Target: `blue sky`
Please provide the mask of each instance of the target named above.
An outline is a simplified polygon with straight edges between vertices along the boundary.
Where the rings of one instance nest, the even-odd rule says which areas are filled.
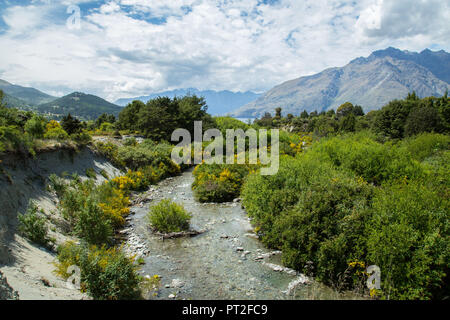
[[[35,87],[51,94],[60,96],[77,90],[98,95],[111,101],[124,97],[130,97],[179,88],[195,87],[201,89],[262,92],[290,79],[319,72],[328,67],[343,66],[356,57],[369,55],[373,51],[391,46],[410,51],[421,51],[426,48],[450,51],[450,0],[365,0],[357,1],[335,0],[178,0],[163,1],[153,0],[0,0],[0,78],[17,84]],[[73,5],[80,10],[80,19],[67,20],[74,17]]]

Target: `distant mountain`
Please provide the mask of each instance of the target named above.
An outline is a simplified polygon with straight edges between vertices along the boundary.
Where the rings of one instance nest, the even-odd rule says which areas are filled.
[[[111,103],[99,97],[92,95],[79,92],[75,92],[46,104],[42,104],[36,107],[36,110],[42,113],[52,116],[58,116],[67,115],[68,113],[85,120],[92,120],[98,118],[101,114],[105,113],[117,115],[122,109],[122,107]]]
[[[52,101],[56,99],[56,97],[51,96],[40,91],[34,88],[26,87],[21,86],[12,84],[6,81],[0,79],[0,90],[3,90],[7,95],[11,96],[12,103],[11,101],[12,106],[24,106],[22,105],[14,105],[19,104],[25,102],[26,105],[32,106]],[[12,98],[20,99],[18,101]]]
[[[337,108],[342,104],[348,101],[362,106],[366,112],[370,110],[379,109],[390,101],[406,97],[409,92],[415,91],[420,97],[433,96],[442,96],[446,90],[450,90],[450,54],[444,51],[435,52],[428,50],[418,53],[403,51],[393,48],[374,52],[367,58],[358,58],[341,68],[331,68],[315,75],[300,78],[286,82],[270,90],[256,100],[233,112],[233,116],[244,117],[262,116],[265,112],[274,113],[275,108],[279,107],[283,108],[283,114],[291,113],[298,116],[303,110],[312,111],[323,111]]]
[[[190,94],[204,97],[208,106],[208,112],[213,115],[224,115],[248,103],[257,99],[260,95],[253,92],[242,92],[220,91],[207,90],[203,91],[197,89],[191,88],[189,89],[181,89],[151,94],[151,95],[134,98],[120,99],[115,102],[118,105],[125,106],[134,100],[140,100],[146,102],[151,99],[161,96],[166,96],[172,98],[176,96],[183,96]]]
[[[3,102],[7,104],[5,105],[10,108],[23,108],[28,105],[26,102],[20,99],[14,97],[6,93],[4,93]]]

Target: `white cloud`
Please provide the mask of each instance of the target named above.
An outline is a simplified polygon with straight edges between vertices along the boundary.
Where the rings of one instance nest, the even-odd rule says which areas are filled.
[[[65,27],[64,16],[52,19],[55,12],[66,12],[54,4],[9,7],[1,14],[9,29],[0,36],[0,78],[20,84],[33,86],[53,92],[68,92],[76,90],[97,94],[112,101],[119,97],[136,96],[156,91],[186,87],[222,90],[265,90],[284,81],[320,71],[327,67],[343,65],[354,58],[388,46],[394,46],[410,50],[420,50],[435,43],[448,50],[449,25],[443,17],[449,13],[448,6],[440,6],[438,11],[434,8],[436,0],[417,0],[419,13],[411,15],[411,1],[397,0],[365,0],[356,2],[349,0],[280,0],[272,4],[261,4],[256,0],[175,0],[171,1],[141,0],[116,0],[98,4],[96,9],[82,10],[82,26],[80,30],[69,30]],[[423,25],[434,15],[439,15],[440,21],[430,22],[431,27]],[[151,24],[153,18],[165,19],[163,24]],[[66,0],[64,4],[89,2]]]

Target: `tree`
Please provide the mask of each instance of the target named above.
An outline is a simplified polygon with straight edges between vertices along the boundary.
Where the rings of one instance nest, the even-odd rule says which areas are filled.
[[[400,139],[404,137],[404,128],[406,120],[411,110],[418,103],[414,100],[413,103],[408,103],[405,101],[398,100],[394,100],[380,110],[377,114],[376,118],[374,122],[374,130],[379,133],[380,133],[389,138],[394,139]]]
[[[279,107],[275,109],[275,118],[278,120],[280,120],[282,116],[281,111],[282,113],[282,108]]]
[[[336,113],[334,109],[330,109],[330,110],[326,112],[326,115],[331,118],[335,116]]]
[[[80,133],[82,129],[81,121],[71,116],[70,112],[68,115],[62,118],[61,123],[62,128],[66,131],[69,135],[77,133]]]
[[[259,120],[255,120],[255,123],[260,126],[265,127],[272,127],[273,123],[273,119],[270,113],[266,112],[265,112],[264,116],[260,119]]]
[[[340,130],[343,132],[353,132],[355,131],[356,119],[355,115],[352,113],[349,114],[341,119],[340,124]]]
[[[413,109],[410,113],[406,121],[405,128],[405,136],[410,136],[418,134],[424,132],[436,132],[440,131],[440,122],[439,115],[435,107],[423,105]]]
[[[116,118],[114,115],[110,115],[105,113],[103,113],[100,117],[99,116],[95,122],[95,126],[98,128],[100,128],[103,123],[108,123],[113,124],[116,122]]]
[[[358,105],[357,105],[355,106],[354,106],[353,110],[353,114],[356,116],[364,116],[364,112],[362,107]]]
[[[303,119],[307,119],[309,116],[308,112],[305,110],[300,114],[300,118]]]
[[[4,98],[4,93],[1,89],[0,92],[0,108],[2,108],[6,107],[6,103],[3,102]]]
[[[348,102],[347,102],[343,104],[337,109],[336,113],[339,118],[344,117],[350,114],[351,113],[353,113],[354,107],[352,103]]]
[[[140,111],[144,108],[145,108],[145,104],[142,101],[136,100],[126,106],[119,114],[119,126],[121,129],[128,130],[138,130],[137,125],[138,115]]]

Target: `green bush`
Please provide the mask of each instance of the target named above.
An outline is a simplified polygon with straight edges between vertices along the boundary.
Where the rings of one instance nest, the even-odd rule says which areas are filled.
[[[429,133],[424,133],[415,137],[403,140],[401,144],[405,148],[412,158],[417,160],[422,161],[436,153],[443,150],[449,150],[450,146],[450,136],[441,134]]]
[[[38,207],[34,204],[31,201],[27,210],[26,214],[19,214],[18,216],[19,224],[18,229],[21,233],[23,235],[31,241],[37,244],[45,247],[49,245],[50,241],[47,235],[48,231],[46,224],[46,218],[39,215],[38,212]]]
[[[351,171],[358,176],[363,177],[365,181],[378,185],[386,181],[390,181],[405,178],[420,178],[423,174],[423,170],[419,163],[411,158],[408,154],[399,149],[398,147],[387,144],[382,144],[375,141],[374,137],[364,132],[353,135],[349,135],[327,139],[316,144],[312,147],[312,151],[320,160],[330,162],[336,167]]]
[[[35,115],[29,120],[25,123],[24,130],[33,137],[38,138],[42,138],[46,130],[46,121],[43,117]]]
[[[224,202],[231,201],[239,196],[242,185],[245,178],[249,173],[257,169],[257,165],[240,165],[236,164],[230,165],[224,164],[218,165],[220,164],[203,164],[196,167],[194,171],[194,175],[195,179],[192,188],[198,201],[203,202],[215,202],[219,203]]]
[[[92,142],[92,137],[87,131],[83,130],[83,131],[79,133],[75,133],[70,136],[70,138],[79,144],[84,145],[86,145]]]
[[[133,259],[126,257],[120,248],[113,248],[107,249],[104,247],[91,247],[90,250],[84,250],[81,255],[80,259],[81,273],[81,281],[86,284],[86,288],[89,295],[98,300],[128,300],[140,298],[140,293],[139,286],[141,279],[137,272],[137,267],[134,263]]]
[[[0,153],[9,151],[16,152],[30,153],[34,154],[33,146],[33,142],[31,138],[28,134],[24,134],[20,129],[15,126],[0,126]]]
[[[269,247],[281,249],[283,263],[298,270],[315,275],[318,279],[339,289],[361,287],[365,279],[364,270],[367,265],[378,265],[382,270],[382,297],[392,299],[420,299],[443,298],[448,290],[449,258],[449,197],[450,191],[448,137],[436,134],[424,134],[396,144],[391,143],[381,144],[365,132],[326,139],[316,143],[308,150],[295,158],[287,156],[281,157],[280,168],[275,176],[262,176],[256,173],[248,175],[242,190],[243,203],[261,240]]]
[[[84,245],[79,246],[72,242],[68,242],[58,248],[58,253],[56,267],[56,273],[67,279],[70,275],[66,273],[69,266],[76,265],[80,267],[81,275],[81,286],[82,290],[87,292],[93,299],[100,300],[128,300],[140,298],[141,293],[139,285],[143,279],[137,274],[138,268],[134,263],[134,260],[125,256],[120,248],[110,248],[93,246],[89,247]]]
[[[154,229],[160,232],[166,233],[177,232],[185,231],[189,229],[189,225],[191,217],[191,214],[186,211],[182,206],[168,200],[162,200],[161,202],[151,208],[148,214],[148,220]]]
[[[47,139],[52,139],[60,141],[63,141],[69,139],[69,136],[65,130],[59,127],[57,127],[52,129],[51,129],[44,134],[44,138]]]
[[[373,216],[367,224],[367,258],[370,263],[378,265],[381,269],[382,275],[382,288],[384,297],[391,299],[420,299],[443,298],[449,291],[448,277],[450,256],[450,209],[448,197],[443,198],[434,190],[416,183],[388,186],[378,191],[373,201]]]
[[[88,197],[83,207],[79,208],[75,228],[76,235],[84,240],[89,244],[100,245],[107,243],[111,243],[113,235],[114,234],[112,224],[110,220],[92,197]]]
[[[89,168],[85,170],[87,171],[85,172],[87,177],[92,179],[96,179],[97,177],[97,175],[94,169],[93,168]]]
[[[63,179],[59,177],[55,174],[51,174],[48,179],[49,179],[49,187],[55,192],[58,197],[62,197],[65,192],[66,192],[67,188],[67,186]]]
[[[284,264],[298,270],[303,270],[308,261],[312,261],[314,268],[313,274],[320,280],[326,283],[345,287],[346,283],[338,283],[342,280],[339,276],[346,271],[349,262],[363,260],[365,251],[365,237],[364,230],[365,222],[370,215],[368,211],[372,190],[370,186],[363,182],[359,182],[354,179],[336,172],[333,178],[324,177],[314,182],[302,192],[296,205],[290,210],[282,214],[274,223],[274,231],[280,235],[282,246],[282,259]]]

